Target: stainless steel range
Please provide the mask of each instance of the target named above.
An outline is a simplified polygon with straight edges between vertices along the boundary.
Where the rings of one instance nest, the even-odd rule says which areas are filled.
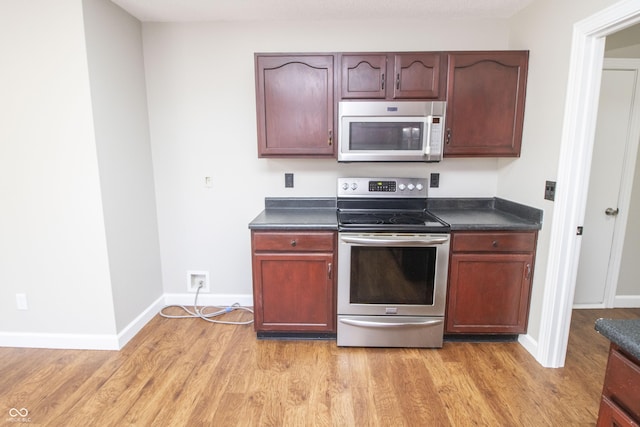
[[[337,193],[339,237],[338,253],[339,261],[337,307],[338,311],[337,346],[394,347],[442,347],[444,327],[450,234],[449,226],[427,211],[427,180],[420,178],[339,178]]]

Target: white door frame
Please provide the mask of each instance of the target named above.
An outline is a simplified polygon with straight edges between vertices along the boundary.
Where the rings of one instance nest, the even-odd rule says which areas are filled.
[[[574,25],[570,65],[558,170],[556,201],[554,209],[545,289],[536,360],[546,367],[562,367],[565,362],[581,240],[576,234],[577,227],[583,223],[585,212],[596,122],[598,101],[604,54],[605,36],[640,22],[640,0],[623,0]]]

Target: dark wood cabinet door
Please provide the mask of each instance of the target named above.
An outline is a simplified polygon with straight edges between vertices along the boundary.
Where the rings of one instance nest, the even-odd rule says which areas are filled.
[[[533,254],[454,253],[451,257],[448,300],[446,318],[446,332],[453,333],[517,334],[526,332],[533,262]]]
[[[440,61],[441,55],[436,53],[395,54],[394,58],[393,93],[393,99],[407,99],[411,98],[430,99],[439,97],[440,71]]]
[[[316,332],[335,332],[336,313],[334,302],[333,281],[334,256],[330,253],[254,253],[253,265],[255,301],[255,331]]]
[[[528,62],[528,51],[499,51],[497,52],[465,52],[449,54],[448,59],[446,130],[444,156],[457,157],[516,157],[520,155]]]
[[[638,360],[621,352],[617,346],[611,345],[606,371],[603,389],[603,395],[622,409],[627,414],[636,421],[640,420],[640,365]]]
[[[609,399],[603,396],[601,399],[598,418],[596,427],[639,427],[640,423],[636,421],[622,409]]]
[[[286,56],[256,55],[256,89],[257,103],[258,149],[259,157],[305,157],[310,156],[331,157],[335,156],[334,137],[334,55],[298,55]]]
[[[387,80],[393,80],[387,74],[387,58],[386,54],[347,54],[341,56],[341,99],[384,99],[386,95]]]

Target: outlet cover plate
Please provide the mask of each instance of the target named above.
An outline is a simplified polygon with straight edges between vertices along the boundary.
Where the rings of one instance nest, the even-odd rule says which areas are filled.
[[[200,287],[200,293],[206,292],[210,292],[209,277],[209,271],[187,271],[187,291],[191,293],[196,293],[201,283],[202,283],[202,287]]]
[[[555,197],[555,192],[556,182],[554,181],[546,181],[545,186],[545,190],[544,199],[552,201],[554,201]]]
[[[294,174],[292,173],[285,173],[285,188],[293,188],[294,186]]]
[[[439,182],[440,178],[439,173],[431,173],[430,176],[430,188],[438,188],[439,186]]]

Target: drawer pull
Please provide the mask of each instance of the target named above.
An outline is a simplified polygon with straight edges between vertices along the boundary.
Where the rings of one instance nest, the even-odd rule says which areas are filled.
[[[492,243],[492,246],[495,247],[493,248],[498,247],[498,241],[496,240],[495,239]]]
[[[297,246],[297,242],[296,240],[292,240],[291,242],[291,246],[293,247]]]

